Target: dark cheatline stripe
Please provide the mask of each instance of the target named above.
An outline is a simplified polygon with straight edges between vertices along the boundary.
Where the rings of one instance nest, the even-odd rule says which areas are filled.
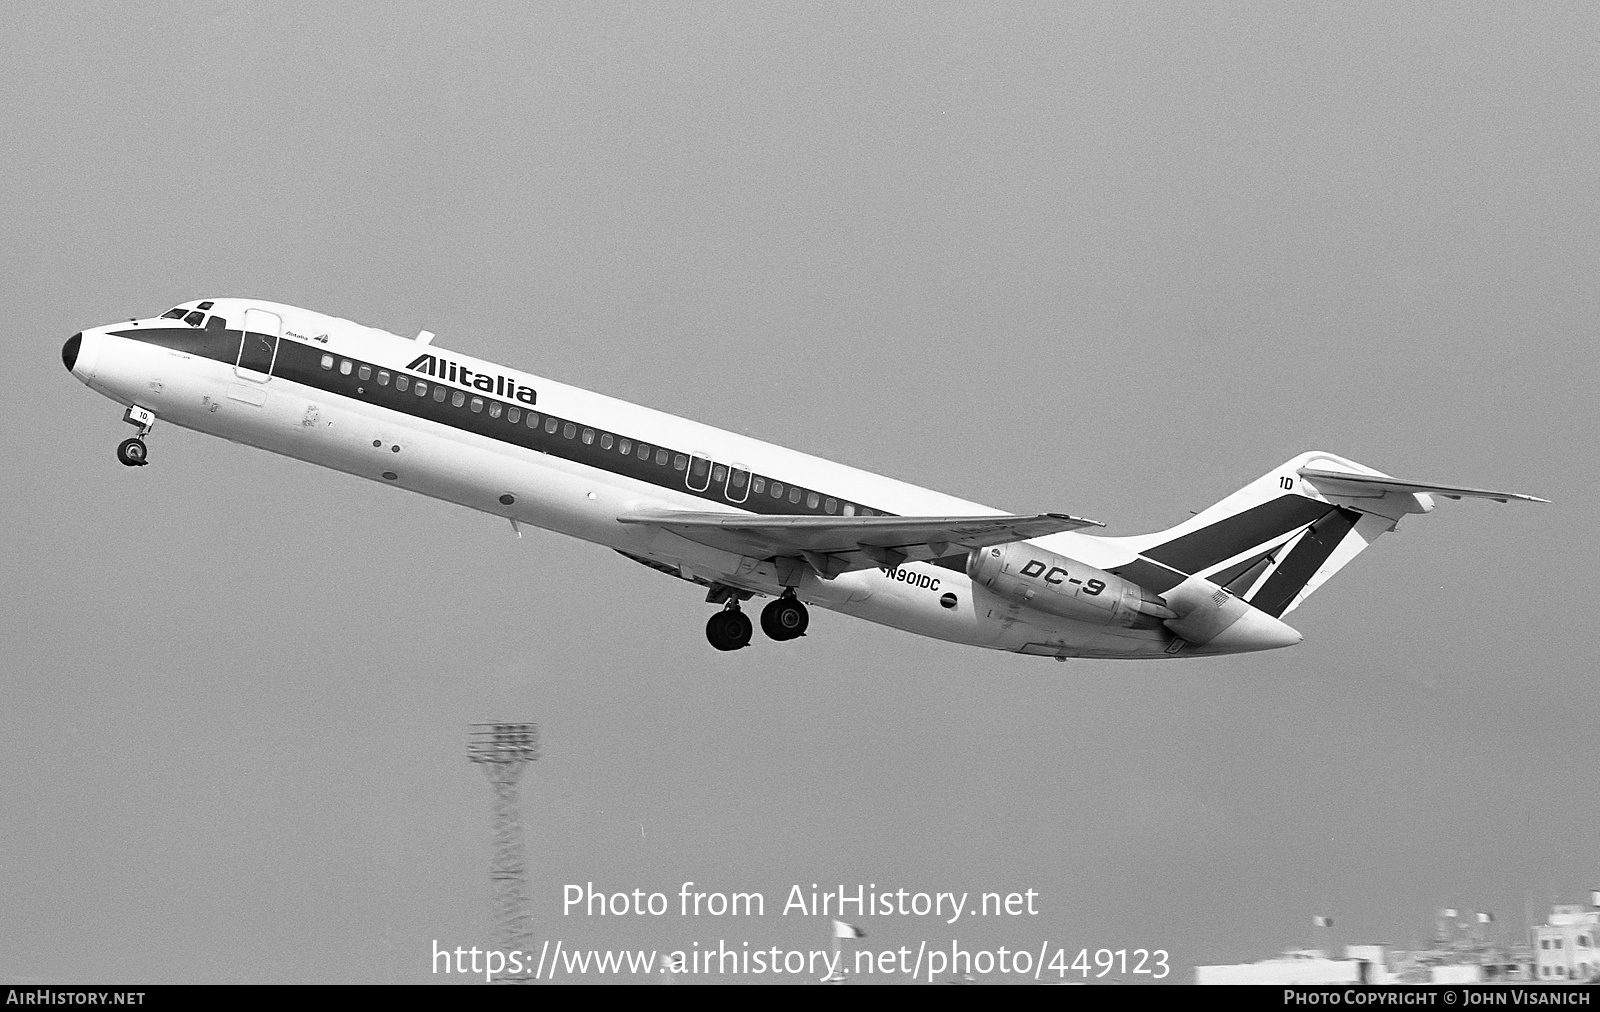
[[[384,407],[397,412],[698,497],[764,515],[829,515],[824,504],[828,498],[870,509],[880,516],[896,514],[816,489],[802,487],[802,492],[818,494],[818,506],[812,507],[805,496],[797,503],[787,499],[792,483],[783,482],[785,496],[775,499],[769,492],[776,483],[767,475],[749,475],[747,482],[759,476],[768,488],[755,494],[747,483],[745,500],[730,499],[726,494],[727,482],[711,481],[705,491],[687,487],[684,473],[671,465],[671,458],[690,453],[573,419],[553,415],[538,407],[484,390],[461,386],[391,366],[381,366],[316,346],[279,338],[270,375],[331,394]],[[234,366],[240,355],[241,330],[201,329],[185,325],[174,327],[129,327],[113,335],[179,351]],[[500,418],[490,417],[487,410],[475,412],[432,397],[434,386],[503,405]],[[413,391],[358,378],[361,365],[428,384],[429,396],[417,397]],[[649,459],[602,447],[597,436],[607,433],[651,449]],[[249,350],[264,362],[272,337],[251,332]],[[505,410],[512,407],[540,418],[539,428],[509,422]],[[354,366],[349,374],[320,366],[325,353],[337,362],[350,361]],[[594,430],[596,437],[590,444],[566,435],[569,426]],[[655,450],[667,450],[670,462],[665,466],[654,462]],[[543,423],[554,416],[559,422],[556,433],[547,432]]]
[[[1265,551],[1249,557],[1225,569],[1212,574],[1207,577],[1211,582],[1223,587],[1228,587],[1239,577],[1259,563],[1267,559],[1272,555],[1272,551]]]
[[[1156,594],[1162,594],[1184,581],[1186,575],[1142,559],[1137,559],[1133,562],[1109,570],[1112,574],[1127,580]]]
[[[1313,522],[1335,508],[1329,504],[1296,495],[1284,495],[1145,551],[1144,556],[1186,573],[1194,573]]]
[[[1250,601],[1252,605],[1278,618],[1354,526],[1360,517],[1358,512],[1341,507],[1314,523]]]

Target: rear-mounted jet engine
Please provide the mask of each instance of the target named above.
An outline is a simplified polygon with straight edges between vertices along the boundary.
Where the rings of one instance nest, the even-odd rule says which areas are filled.
[[[1154,629],[1162,620],[1178,617],[1161,598],[1126,580],[1099,569],[1023,542],[975,550],[968,557],[967,572],[974,580],[1002,596],[1041,611],[1087,623]]]

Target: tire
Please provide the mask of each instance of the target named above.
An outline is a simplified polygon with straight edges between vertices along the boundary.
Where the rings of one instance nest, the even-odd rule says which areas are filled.
[[[134,467],[143,466],[148,463],[148,452],[146,444],[136,436],[123,441],[117,448],[117,459],[126,466]]]
[[[761,614],[761,624],[763,632],[770,638],[776,641],[785,641],[796,638],[804,634],[809,624],[809,615],[805,605],[793,598],[784,597],[776,599],[765,606]]]
[[[780,607],[774,611],[774,624],[782,633],[782,639],[786,640],[800,637],[805,634],[809,624],[809,613],[804,604],[792,598],[776,601]]]
[[[719,651],[734,651],[749,645],[753,631],[750,619],[739,610],[726,610],[715,613],[708,621],[706,627],[706,636],[711,645]]]
[[[761,629],[766,636],[775,641],[782,641],[785,637],[782,628],[776,624],[775,612],[782,601],[772,600],[762,610],[760,616]]]
[[[739,610],[734,610],[723,613],[728,616],[726,620],[728,628],[736,644],[732,649],[740,649],[749,645],[753,635],[753,626],[748,616]]]

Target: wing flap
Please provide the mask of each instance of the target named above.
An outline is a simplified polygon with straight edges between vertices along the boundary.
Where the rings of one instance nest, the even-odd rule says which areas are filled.
[[[798,559],[828,578],[847,571],[943,558],[954,551],[1020,541],[1103,524],[1088,519],[1050,513],[1028,516],[930,517],[891,517],[771,516],[731,513],[668,511],[651,511],[619,516],[620,523],[650,525],[709,547],[759,559],[780,558]]]

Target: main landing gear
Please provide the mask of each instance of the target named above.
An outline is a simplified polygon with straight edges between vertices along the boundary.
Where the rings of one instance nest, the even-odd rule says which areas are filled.
[[[809,623],[809,614],[804,604],[797,600],[791,588],[763,608],[760,621],[763,632],[774,641],[784,641],[804,635]]]
[[[719,651],[734,651],[748,646],[752,638],[752,623],[739,607],[739,595],[750,596],[748,592],[741,592],[717,584],[707,598],[711,601],[723,600],[724,608],[709,618],[706,627],[707,640]],[[795,597],[794,590],[790,589],[764,607],[761,614],[761,628],[766,635],[777,642],[796,638],[804,634],[809,624],[809,615],[806,606]]]
[[[131,467],[143,466],[148,463],[148,450],[143,438],[148,434],[156,419],[154,412],[134,404],[127,409],[123,420],[140,428],[137,436],[122,441],[117,448],[117,458],[123,465]]]

